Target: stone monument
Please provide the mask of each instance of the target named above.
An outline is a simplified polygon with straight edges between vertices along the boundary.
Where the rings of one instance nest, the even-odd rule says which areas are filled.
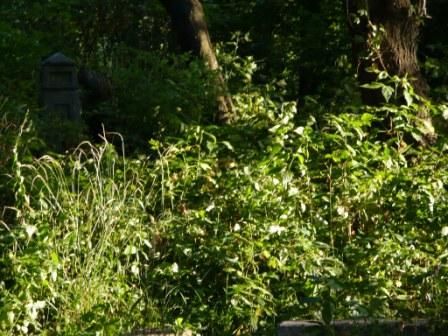
[[[78,80],[77,71],[75,62],[63,54],[58,52],[51,55],[41,62],[40,83],[40,102],[48,116],[76,121],[80,119],[81,111],[81,104]]]

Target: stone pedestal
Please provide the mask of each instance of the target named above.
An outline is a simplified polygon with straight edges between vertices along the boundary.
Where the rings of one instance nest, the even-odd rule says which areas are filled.
[[[433,332],[432,334],[427,320],[421,320],[407,323],[395,320],[341,320],[333,322],[330,326],[324,326],[318,322],[308,321],[286,321],[281,323],[278,328],[277,336],[365,336],[439,336],[441,332]],[[442,335],[448,335],[448,331]]]

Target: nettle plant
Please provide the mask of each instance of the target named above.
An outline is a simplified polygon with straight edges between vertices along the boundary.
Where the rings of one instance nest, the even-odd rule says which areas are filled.
[[[427,121],[428,115],[437,115],[444,112],[444,105],[434,106],[428,101],[415,95],[407,79],[383,77],[380,82],[371,84],[368,88],[381,89],[387,102],[396,97],[395,104],[387,103],[378,107],[349,108],[343,114],[327,116],[318,134],[323,139],[311,141],[316,145],[314,166],[321,168],[316,178],[321,180],[319,191],[315,195],[322,215],[328,226],[321,226],[321,237],[327,236],[339,257],[345,264],[344,273],[332,290],[340,307],[336,311],[343,316],[397,316],[406,318],[426,315],[430,310],[434,317],[442,315],[445,308],[438,297],[445,290],[446,264],[444,251],[446,247],[445,229],[447,212],[446,203],[446,191],[447,175],[445,171],[446,139],[440,139],[430,147],[422,143],[435,132]],[[400,96],[404,98],[400,106]],[[422,118],[422,108],[425,113]]]
[[[423,106],[429,113],[443,115],[444,107],[434,105],[408,91],[409,97],[400,104],[387,103],[378,107],[345,106],[340,113],[302,119],[294,103],[273,99],[268,88],[262,93],[249,89],[235,100],[240,111],[247,110],[233,126],[186,127],[181,137],[150,141],[151,158],[127,159],[106,142],[96,147],[84,143],[72,155],[56,157],[45,156],[25,164],[17,141],[12,174],[15,185],[17,224],[1,227],[1,262],[8,269],[0,275],[0,327],[2,332],[18,334],[108,334],[141,326],[171,326],[213,335],[250,334],[271,334],[279,320],[295,318],[317,319],[327,323],[336,318],[359,317],[429,317],[446,318],[447,266],[447,203],[446,142],[442,137],[432,146],[420,146],[417,141],[425,136],[417,114]],[[374,88],[391,87],[398,95],[406,81],[387,77]]]
[[[180,316],[198,328],[220,336],[239,332],[246,333],[273,328],[278,315],[299,314],[316,318],[319,307],[311,298],[317,298],[325,280],[341,272],[341,263],[331,256],[329,244],[318,241],[312,219],[305,214],[311,201],[305,163],[306,149],[296,157],[286,150],[285,135],[300,137],[305,132],[301,127],[294,132],[291,123],[295,109],[293,104],[281,104],[279,108],[280,126],[272,120],[272,128],[247,131],[257,140],[258,133],[269,134],[258,142],[236,143],[232,140],[242,134],[227,134],[227,138],[220,140],[209,131],[199,128],[192,129],[186,139],[171,145],[153,144],[164,156],[158,167],[163,188],[164,202],[159,218],[159,250],[154,269],[149,270],[145,277],[147,283],[158,284],[157,290],[151,287],[151,295],[160,295],[158,300],[164,303],[168,316]]]
[[[164,299],[168,307],[177,307],[168,314],[178,314],[200,329],[225,330],[224,335],[233,331],[266,330],[278,319],[296,317],[321,319],[325,321],[352,316],[410,317],[443,314],[444,307],[439,295],[445,291],[446,205],[446,177],[443,160],[446,149],[443,138],[432,147],[419,146],[417,141],[424,137],[426,131],[417,115],[422,105],[432,113],[439,113],[443,107],[434,106],[409,91],[408,100],[402,105],[388,104],[378,107],[347,107],[339,115],[327,114],[318,122],[312,118],[297,124],[296,108],[294,103],[277,103],[265,96],[252,93],[236,101],[260,112],[245,115],[236,126],[221,133],[215,129],[193,128],[185,140],[157,148],[167,154],[164,169],[165,209],[159,216],[169,219],[161,231],[165,233],[164,248],[160,257],[166,267],[152,275],[154,283],[164,283]],[[178,227],[174,230],[168,229],[174,223]],[[173,270],[178,281],[173,283]],[[406,80],[399,81],[408,87]]]

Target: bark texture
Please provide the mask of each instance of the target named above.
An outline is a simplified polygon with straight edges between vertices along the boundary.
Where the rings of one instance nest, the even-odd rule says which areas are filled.
[[[217,122],[226,123],[230,122],[233,112],[233,106],[231,98],[227,93],[227,87],[223,77],[219,72],[219,65],[212,45],[205,18],[203,7],[199,0],[160,0],[170,16],[173,29],[176,33],[178,38],[179,44],[183,51],[190,52],[194,55],[203,59],[211,70],[216,72],[217,76],[217,85],[220,93],[217,99],[218,105],[218,111],[216,115]]]
[[[375,75],[366,70],[373,65],[380,70],[386,70],[389,74],[403,76],[407,74],[411,80],[417,94],[424,96],[428,95],[428,86],[420,71],[417,58],[418,39],[420,28],[426,15],[426,0],[347,0],[347,8],[349,16],[349,26],[352,36],[352,46],[360,83],[364,84],[375,80]],[[380,92],[372,90],[362,90],[363,102],[370,105],[378,105],[384,101]],[[378,30],[375,31],[375,27],[384,27],[384,34],[380,36]]]
[[[349,19],[349,26],[352,36],[352,44],[353,54],[360,84],[366,84],[376,80],[376,74],[369,71],[371,67],[386,71],[391,75],[403,76],[407,75],[413,85],[415,93],[426,98],[429,92],[429,87],[420,70],[417,57],[418,42],[420,29],[427,15],[426,0],[346,0]],[[417,117],[419,117],[422,131],[424,136],[418,143],[426,145],[435,142],[436,135],[432,124],[432,120],[427,108],[422,105],[419,110]],[[380,90],[365,89],[361,88],[361,92],[363,103],[369,105],[382,105],[385,100]]]

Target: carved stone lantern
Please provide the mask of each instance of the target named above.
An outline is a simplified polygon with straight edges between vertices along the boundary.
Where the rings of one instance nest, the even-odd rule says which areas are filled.
[[[41,103],[48,115],[58,118],[64,118],[75,121],[80,119],[81,111],[81,104],[77,73],[75,62],[61,53],[55,53],[42,61],[41,65],[40,82],[40,97]]]

